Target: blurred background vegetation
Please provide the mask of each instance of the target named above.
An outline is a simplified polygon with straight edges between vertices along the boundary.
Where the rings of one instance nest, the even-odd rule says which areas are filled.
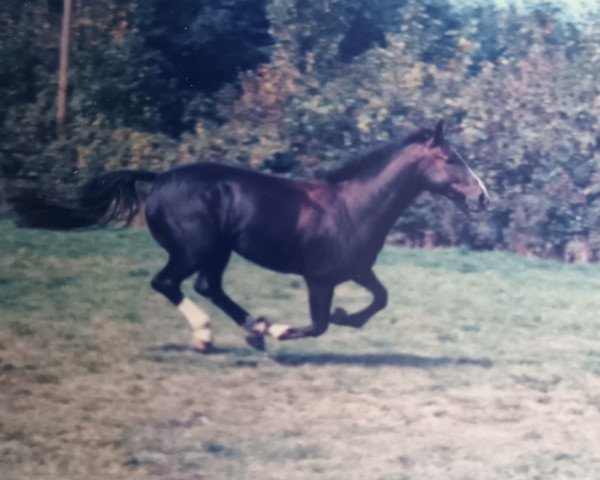
[[[490,211],[466,222],[450,202],[425,195],[400,220],[392,238],[400,244],[431,247],[454,245],[514,251],[520,254],[578,262],[600,260],[600,94],[597,78],[600,71],[600,16],[575,24],[549,3],[527,9],[463,6],[440,0],[74,0],[71,38],[67,120],[63,130],[57,130],[55,120],[63,0],[3,0],[0,6],[0,202],[32,193],[54,201],[74,193],[74,186],[100,171],[121,168],[167,169],[177,164],[210,160],[296,176],[315,177],[370,145],[404,136],[411,130],[430,126],[442,116],[450,121],[452,141],[488,185],[494,199]]]

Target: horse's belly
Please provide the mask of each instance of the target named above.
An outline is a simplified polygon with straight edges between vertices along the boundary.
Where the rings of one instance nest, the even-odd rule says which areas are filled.
[[[291,233],[284,236],[269,231],[270,235],[256,235],[256,231],[253,235],[241,236],[237,238],[233,245],[234,251],[249,261],[268,269],[283,273],[291,273],[316,278],[324,278],[339,281],[344,281],[354,278],[358,274],[370,269],[374,262],[376,257],[372,248],[368,248],[335,238],[331,235],[321,235],[308,238],[297,236]]]
[[[297,251],[277,245],[260,244],[260,248],[253,249],[241,247],[234,248],[234,251],[244,258],[264,268],[283,273],[303,274],[303,260]]]

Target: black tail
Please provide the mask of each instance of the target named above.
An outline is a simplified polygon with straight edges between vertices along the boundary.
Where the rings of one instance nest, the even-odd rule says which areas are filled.
[[[69,205],[61,205],[51,203],[34,195],[14,201],[14,209],[17,215],[17,224],[22,227],[65,230],[95,226],[104,226],[116,220],[128,226],[140,210],[141,200],[135,186],[136,182],[153,182],[158,173],[141,170],[124,170],[109,172],[93,178],[83,185],[76,200]]]

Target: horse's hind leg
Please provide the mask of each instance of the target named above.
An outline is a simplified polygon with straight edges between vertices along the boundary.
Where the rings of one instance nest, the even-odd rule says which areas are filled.
[[[174,255],[170,255],[167,265],[154,277],[151,283],[152,287],[157,291],[162,294],[173,303],[188,321],[193,330],[193,335],[199,349],[206,352],[212,348],[212,333],[210,327],[209,316],[193,302],[184,296],[181,290],[181,283],[187,278],[193,274],[197,267],[189,263],[182,257]]]

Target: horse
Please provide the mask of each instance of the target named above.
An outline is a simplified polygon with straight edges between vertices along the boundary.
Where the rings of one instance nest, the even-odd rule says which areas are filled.
[[[189,322],[196,347],[203,352],[212,351],[213,341],[209,315],[181,291],[182,282],[197,273],[194,290],[209,300],[246,331],[246,343],[259,350],[265,350],[265,335],[282,341],[321,336],[330,324],[356,328],[362,328],[372,316],[386,307],[388,293],[372,269],[389,232],[400,215],[419,194],[427,191],[450,198],[464,209],[473,206],[483,209],[490,198],[484,184],[445,138],[443,119],[432,129],[423,129],[398,142],[393,142],[362,155],[320,179],[293,179],[221,164],[205,162],[180,166],[160,174],[140,169],[107,172],[89,181],[81,192],[81,204],[86,212],[94,212],[83,224],[88,225],[102,213],[102,224],[124,217],[129,222],[140,207],[141,200],[136,188],[136,182],[152,183],[145,201],[145,214],[148,228],[155,240],[168,254],[167,264],[151,279],[151,286],[170,301]],[[232,252],[262,267],[278,272],[301,275],[307,287],[311,323],[300,327],[274,323],[263,317],[255,318],[224,291],[222,278]],[[331,308],[335,285],[351,280],[372,294],[372,302],[363,309],[353,313]]]

